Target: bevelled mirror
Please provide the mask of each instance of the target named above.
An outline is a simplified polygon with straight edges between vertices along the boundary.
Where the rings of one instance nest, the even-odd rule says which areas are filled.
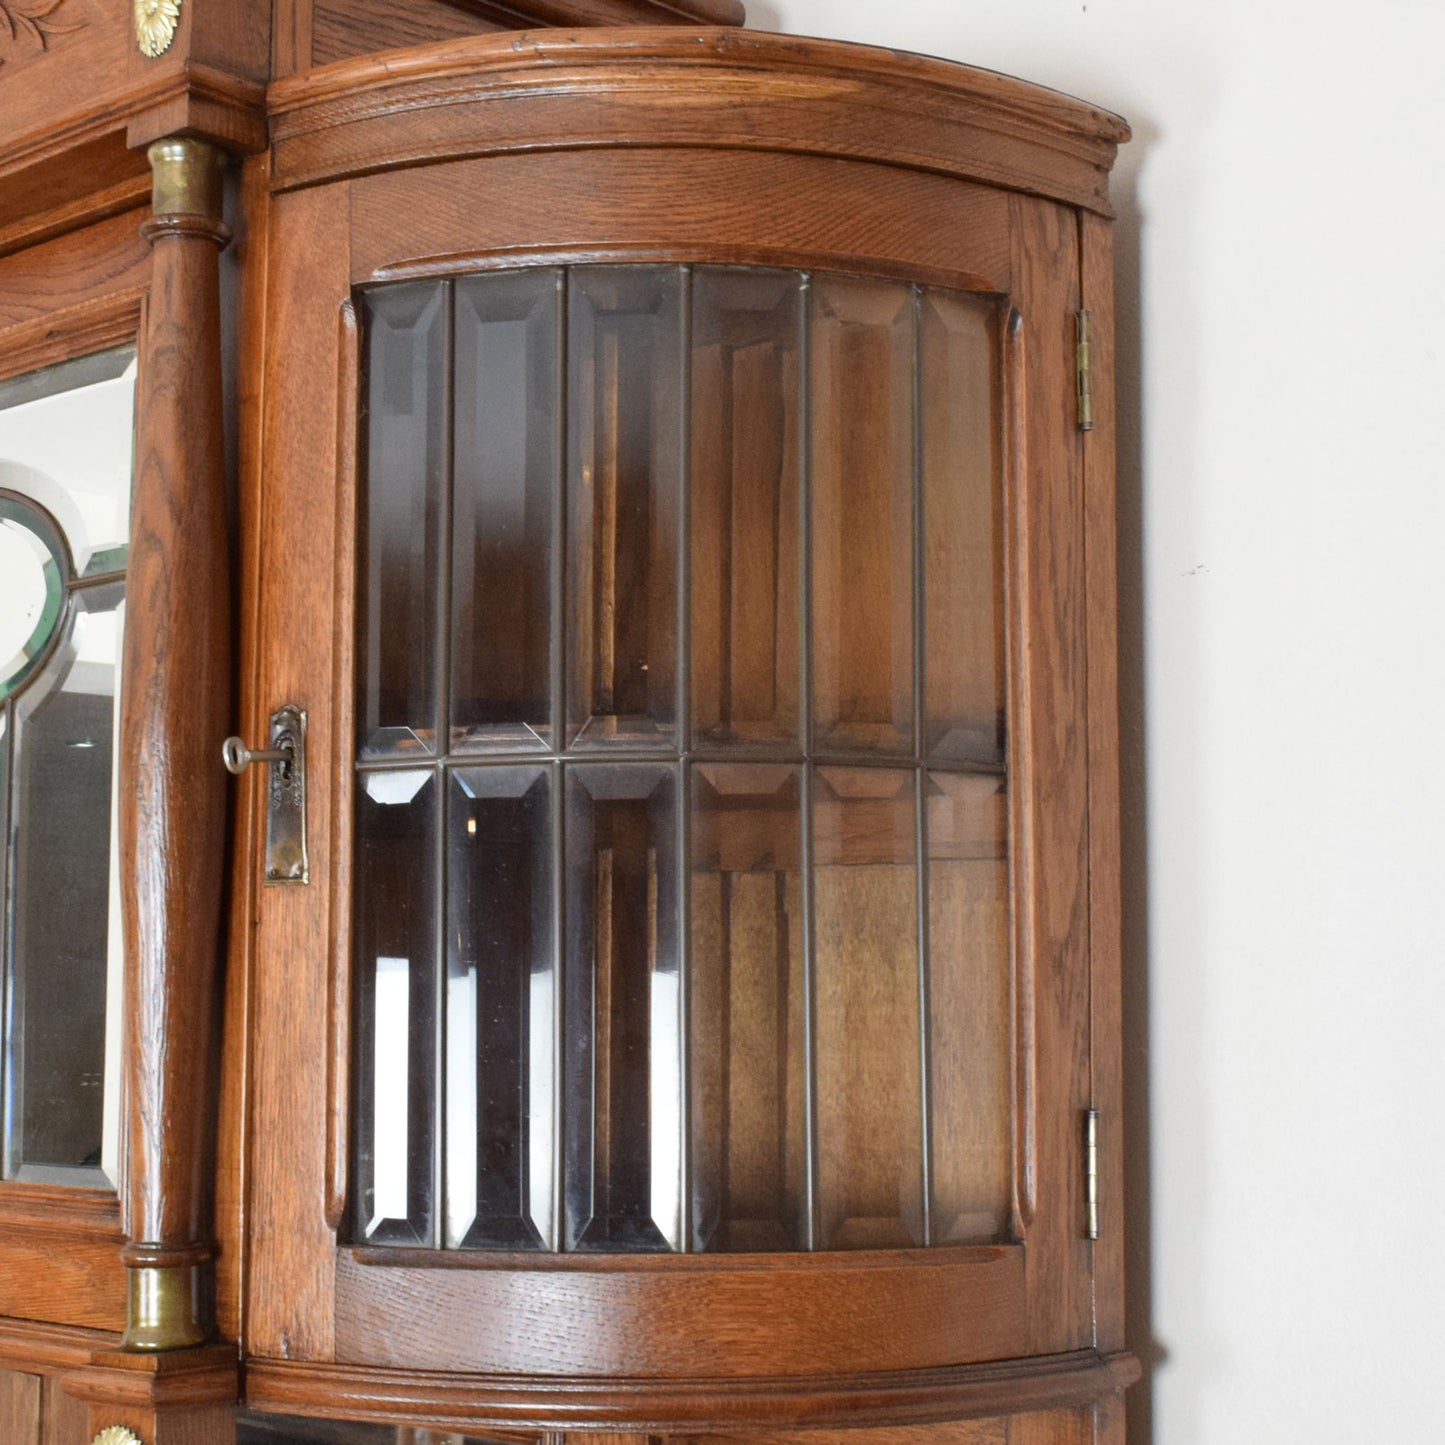
[[[115,820],[115,742],[131,495],[135,349],[122,347],[0,383],[0,838],[4,838],[0,881],[0,965],[4,979],[3,1102],[3,1179],[106,1188],[116,1183],[120,1122],[119,1024],[122,969]]]

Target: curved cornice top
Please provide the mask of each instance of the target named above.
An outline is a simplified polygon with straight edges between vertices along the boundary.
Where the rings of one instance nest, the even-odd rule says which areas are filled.
[[[1109,213],[1106,178],[1129,126],[1113,113],[1049,89],[976,67],[880,48],[731,29],[665,28],[500,32],[348,60],[277,81],[269,91],[278,190],[439,160],[520,150],[639,145],[788,150],[874,161],[981,180]]]

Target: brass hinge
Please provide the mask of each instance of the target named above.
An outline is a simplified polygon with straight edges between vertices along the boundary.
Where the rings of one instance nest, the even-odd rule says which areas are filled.
[[[1091,1108],[1085,1115],[1086,1224],[1086,1238],[1096,1241],[1100,1236],[1099,1173],[1099,1111]]]
[[[1076,313],[1076,375],[1078,428],[1083,431],[1092,430],[1094,424],[1093,413],[1092,344],[1092,318],[1089,310],[1081,310]]]

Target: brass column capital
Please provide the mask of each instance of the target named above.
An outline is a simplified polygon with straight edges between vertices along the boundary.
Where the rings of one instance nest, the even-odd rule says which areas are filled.
[[[151,242],[166,234],[197,235],[211,239],[223,247],[230,241],[230,233],[223,223],[224,176],[227,163],[226,153],[210,143],[191,137],[170,137],[152,143],[147,152],[152,172],[152,217],[141,229]]]

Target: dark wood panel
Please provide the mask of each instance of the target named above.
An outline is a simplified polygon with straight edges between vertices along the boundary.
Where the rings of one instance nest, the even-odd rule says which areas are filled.
[[[845,1255],[639,1258],[562,1256],[476,1269],[465,1256],[430,1256],[440,1269],[365,1264],[343,1251],[337,1264],[337,1360],[394,1367],[562,1376],[741,1377],[934,1368],[965,1360],[1003,1359],[1022,1354],[1028,1326],[1019,1312],[1024,1253],[1016,1247]]]
[[[525,264],[545,253],[564,259],[684,259],[758,265],[806,265],[936,280],[970,289],[1007,290],[1009,275],[1007,197],[995,191],[892,168],[812,157],[726,152],[642,150],[501,157],[367,177],[353,183],[354,279],[438,268],[473,269],[479,256],[490,255],[498,263]],[[395,222],[399,214],[415,218],[403,233]]]
[[[59,1377],[49,1376],[44,1379],[42,1392],[43,1422],[40,1445],[89,1445],[93,1437],[89,1427],[89,1411],[85,1404],[66,1393]]]
[[[0,1439],[8,1445],[42,1445],[42,1378],[37,1375],[0,1371]]]

